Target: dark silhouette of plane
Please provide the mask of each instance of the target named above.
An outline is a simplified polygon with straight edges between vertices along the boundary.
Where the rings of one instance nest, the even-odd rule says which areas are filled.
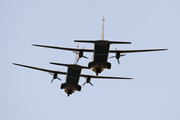
[[[78,60],[83,57],[86,58],[88,58],[82,54],[84,53],[82,52],[93,52],[93,61],[88,63],[88,68],[91,68],[96,74],[97,75],[103,71],[105,69],[110,69],[111,67],[111,63],[107,62],[109,53],[114,53],[116,54],[115,57],[120,65],[119,59],[120,57],[126,55],[122,53],[126,53],[143,52],[157,51],[161,51],[166,50],[168,49],[154,49],[136,50],[109,50],[110,45],[113,44],[131,44],[131,42],[112,41],[104,40],[104,22],[105,20],[103,15],[102,32],[102,39],[100,40],[95,40],[97,41],[91,40],[74,40],[74,42],[92,43],[94,44],[94,49],[88,49],[70,48],[63,47],[51,46],[43,45],[31,44],[34,46],[50,48],[66,50],[73,51],[79,54]]]
[[[66,75],[66,79],[65,83],[62,83],[60,89],[64,89],[64,90],[67,94],[68,96],[76,91],[81,91],[81,86],[77,83],[79,83],[79,79],[80,77],[84,77],[86,78],[86,82],[83,85],[87,83],[91,84],[92,86],[94,85],[90,82],[91,78],[95,78],[108,79],[131,79],[133,78],[119,77],[115,77],[101,76],[97,76],[81,74],[81,70],[84,69],[89,69],[88,67],[82,66],[75,64],[66,64],[50,62],[50,64],[59,65],[68,67],[67,72],[58,71],[52,70],[41,68],[25,65],[14,63],[12,64],[16,65],[29,68],[42,71],[50,73],[53,75],[53,79],[51,80],[51,84],[52,83],[54,79],[60,79],[56,76],[58,76],[58,74]]]

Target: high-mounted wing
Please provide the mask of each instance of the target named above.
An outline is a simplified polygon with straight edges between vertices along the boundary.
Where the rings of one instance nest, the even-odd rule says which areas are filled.
[[[144,50],[109,50],[109,53],[118,53],[116,52],[123,53],[128,53],[141,52],[147,52],[154,51],[158,51],[169,50],[167,49],[146,49]]]
[[[82,74],[79,76],[83,77],[96,78],[109,79],[132,79],[134,78],[121,77],[112,77],[104,76],[100,76],[86,75]]]
[[[42,45],[32,44],[33,46],[44,47],[48,48],[59,49],[73,51],[78,51],[89,52],[93,52],[93,49],[84,49],[72,48],[62,47],[52,46]]]
[[[62,74],[66,75],[66,72],[64,72],[52,70],[45,69],[31,66],[24,65],[15,63],[12,64],[16,65],[29,68],[42,71],[47,72],[53,73]]]

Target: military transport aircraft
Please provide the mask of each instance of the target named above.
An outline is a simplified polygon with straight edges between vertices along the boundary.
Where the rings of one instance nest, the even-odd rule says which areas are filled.
[[[14,63],[12,64],[16,65],[29,68],[42,71],[47,72],[53,74],[53,78],[51,82],[53,82],[54,79],[60,79],[56,76],[59,74],[66,75],[66,82],[61,84],[61,89],[65,89],[64,90],[67,94],[68,96],[76,91],[81,91],[81,86],[78,84],[79,80],[80,77],[84,77],[86,78],[86,82],[83,85],[87,83],[91,84],[92,86],[94,85],[90,82],[91,78],[95,78],[110,79],[131,79],[133,78],[119,77],[115,77],[101,76],[97,76],[81,74],[81,69],[89,69],[88,67],[82,66],[75,64],[66,64],[50,62],[50,64],[59,65],[68,67],[67,72],[58,71],[46,69],[30,66]]]
[[[63,47],[51,46],[43,45],[31,44],[34,46],[50,48],[66,50],[78,52],[79,53],[79,57],[78,59],[83,57],[88,58],[83,55],[83,52],[93,52],[93,61],[91,62],[89,62],[88,67],[92,69],[96,74],[97,75],[102,72],[105,68],[108,69],[112,68],[111,67],[111,63],[107,62],[109,52],[110,53],[114,53],[116,54],[116,58],[118,61],[119,64],[119,59],[120,57],[126,55],[121,53],[126,53],[143,52],[155,51],[159,51],[168,50],[166,49],[154,49],[136,50],[109,50],[110,44],[131,44],[131,42],[112,41],[104,40],[104,22],[105,20],[103,15],[102,32],[102,39],[100,40],[95,40],[97,41],[91,40],[74,40],[74,42],[92,43],[94,44],[94,49],[87,49],[69,48]]]

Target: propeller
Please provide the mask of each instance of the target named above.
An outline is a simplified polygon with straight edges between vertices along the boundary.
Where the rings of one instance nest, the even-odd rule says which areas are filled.
[[[77,54],[78,54],[78,58],[76,62],[78,62],[81,57],[82,59],[82,57],[87,59],[89,58],[83,55],[83,51],[78,51],[80,52],[73,52]],[[84,50],[84,47],[83,48]]]
[[[127,54],[122,54],[118,52],[117,52],[115,56],[112,56],[109,58],[114,58],[115,57],[117,60],[119,65],[120,63],[119,58],[126,55]],[[116,48],[115,48],[116,50],[118,49]]]
[[[55,74],[49,72],[47,72],[53,76],[53,79],[51,80],[51,84],[54,80],[55,79],[61,80],[61,79],[57,77],[57,73],[53,73]]]
[[[83,86],[87,83],[92,84],[90,85],[95,86],[90,82],[91,78],[89,76],[88,78],[87,76],[86,81],[83,85]]]

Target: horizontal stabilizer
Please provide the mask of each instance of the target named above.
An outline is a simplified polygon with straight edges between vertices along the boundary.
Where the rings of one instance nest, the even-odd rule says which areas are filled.
[[[118,41],[114,41],[102,40],[98,40],[94,41],[90,40],[74,40],[74,42],[79,42],[90,43],[103,42],[109,42],[109,44],[131,44],[131,42],[126,42]]]
[[[59,65],[68,67],[72,66],[70,67],[78,67],[82,69],[90,69],[90,68],[83,66],[82,66],[75,64],[68,64],[58,63],[50,62],[50,64]]]
[[[115,41],[109,41],[110,44],[131,44],[131,42],[127,42]]]
[[[95,43],[97,41],[93,40],[74,40],[74,42],[80,42],[91,43]]]

